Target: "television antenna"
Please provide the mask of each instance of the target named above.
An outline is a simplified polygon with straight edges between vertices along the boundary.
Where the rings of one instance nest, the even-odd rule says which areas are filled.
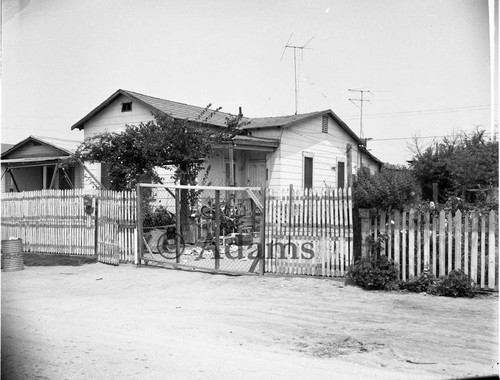
[[[305,44],[301,46],[292,45],[291,46],[290,41],[293,35],[293,33],[292,33],[289,38],[286,44],[283,48],[283,51],[280,60],[281,61],[284,55],[287,48],[293,48],[294,56],[294,74],[295,96],[295,115],[297,115],[298,111],[298,86],[297,63],[297,50],[300,50],[303,58],[303,50],[306,49],[311,49],[306,46],[316,37],[314,36],[308,40]]]

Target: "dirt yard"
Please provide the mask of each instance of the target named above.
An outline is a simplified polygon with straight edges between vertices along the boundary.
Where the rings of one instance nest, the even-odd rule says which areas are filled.
[[[374,379],[444,379],[498,374],[498,295],[469,299],[458,299],[403,293],[368,292],[340,281],[328,279],[248,276],[234,277],[124,265],[113,267],[102,264],[89,264],[83,266],[27,267],[22,271],[2,273],[2,379],[245,379],[369,378]]]

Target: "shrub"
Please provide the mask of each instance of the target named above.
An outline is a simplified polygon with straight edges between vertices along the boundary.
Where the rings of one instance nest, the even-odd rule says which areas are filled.
[[[459,269],[450,271],[448,275],[441,277],[437,280],[436,284],[430,286],[427,293],[434,294],[440,296],[463,297],[473,297],[475,294],[474,288],[474,284],[470,277],[461,270]]]
[[[408,280],[407,282],[403,282],[400,287],[402,289],[407,290],[411,292],[418,292],[416,293],[428,292],[429,294],[431,288],[435,286],[437,282],[436,276],[427,269],[425,269],[419,276],[413,279]]]
[[[382,168],[381,172],[372,174],[368,168],[364,167],[357,171],[354,183],[353,192],[353,197],[358,206],[362,208],[370,208],[383,209],[389,211],[393,209],[403,209],[404,206],[412,205],[419,201],[420,197],[420,192],[419,187],[411,171],[402,167],[398,167],[387,165]]]
[[[400,284],[400,289],[419,293],[424,292],[435,295],[440,296],[465,297],[470,297],[474,296],[474,284],[470,277],[461,270],[453,270],[447,275],[438,278],[427,269],[417,277]]]
[[[147,212],[144,217],[143,226],[146,227],[162,227],[168,225],[175,224],[176,220],[175,219],[175,215],[169,211],[163,206],[159,206],[151,212]]]
[[[385,255],[381,255],[378,259],[373,257],[361,259],[350,268],[347,274],[347,278],[352,280],[357,284],[367,289],[393,289],[393,283],[397,281],[398,272],[393,262],[389,261]]]

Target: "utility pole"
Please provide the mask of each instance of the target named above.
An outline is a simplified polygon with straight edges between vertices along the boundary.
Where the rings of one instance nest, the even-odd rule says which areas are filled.
[[[372,94],[370,90],[358,89],[348,89],[349,92],[356,92],[360,94],[360,98],[349,98],[348,100],[360,109],[360,133],[359,135],[360,139],[363,139],[363,103],[366,102],[370,102],[370,99],[366,99],[365,97],[365,93],[367,93]],[[357,103],[355,102],[359,102],[359,106]]]
[[[295,115],[297,115],[298,111],[298,84],[297,63],[297,59],[296,55],[297,49],[301,51],[302,55],[304,49],[308,49],[306,46],[311,42],[314,37],[314,36],[305,43],[304,45],[300,46],[290,45],[290,40],[293,34],[294,33],[292,33],[289,38],[289,39],[286,44],[283,48],[282,57],[281,55],[280,61],[281,61],[285,52],[287,48],[293,48],[294,56],[294,76],[295,98]]]

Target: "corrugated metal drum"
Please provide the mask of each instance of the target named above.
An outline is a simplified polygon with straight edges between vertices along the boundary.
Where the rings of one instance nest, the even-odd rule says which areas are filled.
[[[24,269],[23,256],[22,239],[18,239],[14,240],[1,240],[1,263],[2,271],[16,271]]]

